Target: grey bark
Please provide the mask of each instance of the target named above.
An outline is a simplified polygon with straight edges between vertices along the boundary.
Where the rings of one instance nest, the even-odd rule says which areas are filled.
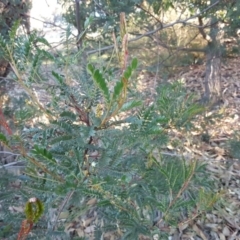
[[[15,22],[15,21],[20,20],[24,25],[26,29],[26,33],[29,34],[30,32],[30,15],[31,1],[33,0],[22,0],[18,1],[10,0],[0,0],[0,33],[3,37],[7,39],[8,37],[8,33],[11,28]],[[10,63],[8,61],[5,56],[1,55],[0,56],[0,83],[2,84],[6,84],[5,80],[9,73],[10,73],[11,69]],[[10,155],[5,153],[9,149],[5,149],[0,143],[0,164],[8,163],[14,161],[16,157],[15,155]],[[0,97],[4,94],[5,94],[4,90],[0,90]],[[3,107],[1,101],[0,103],[0,109]],[[0,124],[0,131],[4,132],[2,128],[1,130],[1,125]]]
[[[219,24],[216,18],[212,16],[211,21],[211,27],[209,35],[208,39],[207,37],[208,43],[206,57],[206,70],[204,86],[205,86],[205,93],[203,99],[204,101],[213,103],[214,104],[221,100],[221,70],[222,48],[222,44],[221,44],[223,37],[223,32],[220,28]]]
[[[77,40],[77,44],[78,50],[82,45],[82,39],[80,39],[80,36],[82,32],[82,26],[80,12],[80,2],[79,0],[75,0],[76,16],[76,24],[78,32]]]
[[[29,13],[31,6],[31,4],[32,0],[20,0],[19,2],[11,0],[0,0],[0,34],[5,37],[7,37],[9,31],[13,25],[15,21],[20,20],[21,20],[25,27],[28,34],[30,33],[30,17]],[[0,82],[2,80],[1,79],[7,77],[10,71],[11,70],[10,65],[6,59],[5,60],[4,56],[0,56]]]

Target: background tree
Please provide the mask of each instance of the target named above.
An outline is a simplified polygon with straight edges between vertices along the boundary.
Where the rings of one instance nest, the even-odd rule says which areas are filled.
[[[9,32],[13,26],[17,22],[15,21],[20,21],[25,27],[25,34],[30,34],[30,19],[29,17],[31,5],[31,0],[0,0],[0,34],[1,38],[9,39]],[[7,96],[9,91],[10,87],[6,85],[6,78],[11,70],[11,66],[8,58],[4,52],[4,50],[0,48],[0,130],[6,132],[6,127],[11,131],[4,117],[2,109],[6,108],[6,102],[9,97]],[[0,157],[3,162],[5,155],[4,153],[5,147],[0,143]],[[10,161],[14,158],[8,156],[8,161]]]
[[[6,0],[1,0],[0,3],[0,34],[5,37],[7,36],[9,31],[13,25],[16,21],[21,21],[24,25],[26,30],[26,34],[30,32],[30,23],[29,14],[31,6],[31,0],[19,0],[21,1],[13,0],[8,1]],[[10,65],[7,59],[2,55],[0,55],[0,80],[8,75],[10,71]]]
[[[203,53],[206,63],[206,69],[204,87],[205,85],[205,93],[202,97],[204,101],[218,101],[221,97],[221,59],[223,54],[229,54],[229,47],[224,40],[227,37],[236,37],[236,31],[239,24],[239,15],[240,9],[238,1],[213,0],[210,2],[205,0],[179,1],[174,0],[162,1],[154,1],[150,0],[140,1],[103,1],[76,1],[75,3],[72,1],[64,0],[62,4],[66,6],[66,11],[64,16],[67,21],[77,27],[80,32],[87,17],[91,14],[95,16],[94,22],[89,29],[89,33],[98,33],[95,38],[90,39],[96,42],[109,45],[112,41],[110,32],[118,31],[118,17],[120,12],[125,12],[127,16],[128,24],[133,26],[134,31],[129,30],[131,37],[131,42],[136,41],[148,36],[147,51],[156,48],[156,45],[168,50],[172,57],[180,52],[187,52],[187,55]],[[193,39],[188,41],[180,40],[181,35],[176,34],[176,28],[186,28],[187,33],[195,32]],[[166,15],[171,11],[175,13],[175,18],[171,19],[167,19]],[[197,37],[201,43],[202,42],[200,46],[192,47]],[[76,21],[75,14],[79,15],[79,21]],[[94,51],[89,51],[89,53],[99,52],[99,48]],[[103,50],[110,49],[114,46],[110,46],[102,49]],[[98,46],[94,43],[91,47]],[[80,5],[76,8],[76,2]],[[199,34],[203,37],[201,41]],[[76,22],[81,22],[78,26]],[[165,60],[160,63],[162,65]],[[173,62],[172,64],[178,64]]]

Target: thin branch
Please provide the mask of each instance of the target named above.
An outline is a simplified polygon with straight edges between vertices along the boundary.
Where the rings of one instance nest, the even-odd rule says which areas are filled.
[[[75,191],[75,190],[71,191],[70,191],[65,198],[58,210],[57,216],[53,224],[52,229],[54,231],[56,227],[56,225],[61,213],[63,210],[66,204],[68,203]]]
[[[49,5],[47,0],[45,0],[46,3],[49,8],[51,6]]]
[[[5,151],[0,151],[0,153],[14,155],[15,156],[19,156],[21,154],[16,154],[11,152]]]
[[[94,0],[95,6],[101,11],[105,14],[107,15],[105,16],[110,16],[111,14],[100,6],[95,0]]]
[[[203,28],[199,28],[199,31],[203,38],[206,39],[207,38],[207,34],[205,32]],[[203,26],[203,21],[202,16],[198,16],[198,18],[199,26]]]
[[[7,169],[16,167],[20,168],[24,168],[25,166],[25,162],[21,161],[15,161],[17,162],[13,162],[0,166],[0,169],[5,168]]]
[[[155,16],[149,11],[147,10],[139,4],[135,4],[137,5],[135,6],[139,8],[148,14],[153,18],[159,23],[161,24],[161,27],[163,27],[163,25],[162,21]]]
[[[80,4],[79,0],[75,0],[75,4],[76,18],[76,24],[78,32],[78,37],[80,36],[81,32],[81,26],[80,11]]]
[[[0,77],[0,80],[1,82],[6,81],[14,81],[14,79],[12,78],[4,77]]]
[[[199,13],[192,16],[184,20],[178,20],[172,23],[167,24],[159,27],[154,30],[147,32],[135,38],[129,40],[129,42],[133,42],[139,40],[143,38],[151,35],[163,29],[165,29],[173,26],[177,24],[187,24],[188,21],[198,17],[202,15],[205,11],[206,12],[212,8],[219,4],[220,0],[217,1]],[[107,46],[100,49],[96,49],[88,51],[87,50],[87,55],[90,55],[99,52],[108,50],[114,48],[114,45],[109,45],[111,46]],[[198,27],[197,25],[196,27]],[[200,25],[199,27],[201,27]]]
[[[176,47],[170,46],[164,43],[159,41],[159,39],[158,39],[154,41],[158,42],[156,43],[162,47],[172,51],[179,51],[177,52],[181,51],[194,52],[201,52],[199,53],[203,52],[202,53],[206,52],[205,48],[194,48],[180,47]],[[189,42],[184,45],[186,45],[190,44],[199,34],[196,34],[193,38],[188,41]]]
[[[65,31],[67,31],[67,29],[62,27],[60,26],[62,25],[58,25],[53,22],[51,22],[39,19],[40,18],[36,18],[32,16],[29,14],[22,13],[21,16],[28,17],[37,21],[44,23],[44,24],[48,24],[61,29]]]

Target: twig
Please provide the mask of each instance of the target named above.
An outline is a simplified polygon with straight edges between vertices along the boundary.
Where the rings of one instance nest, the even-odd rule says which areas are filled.
[[[29,15],[31,14],[22,13],[21,16],[30,18],[43,23],[46,24],[48,24],[61,29],[65,31],[67,31],[67,29],[62,27],[60,26],[62,25],[58,25],[53,22],[45,21],[35,17],[31,16]]]
[[[14,81],[14,79],[13,78],[1,77],[0,78],[1,82],[6,81]]]
[[[21,154],[16,154],[11,152],[5,151],[0,151],[0,153],[14,155],[15,156],[19,156]]]
[[[6,164],[2,166],[0,166],[0,169],[4,168],[19,167],[25,167],[24,164],[25,166],[25,162],[21,161],[16,161],[18,162],[13,162]],[[18,166],[15,166],[16,165]]]
[[[161,28],[163,26],[162,21],[155,16],[153,16],[155,15],[143,7],[139,4],[135,4],[137,5],[135,6],[139,8],[148,14],[152,17],[159,23],[161,24]]]
[[[56,227],[57,222],[63,209],[74,193],[76,191],[74,190],[70,192],[69,192],[62,203],[58,211],[58,213],[54,223],[52,227],[53,232],[54,231]]]
[[[45,0],[46,3],[49,8],[50,6],[47,1],[48,0]]]
[[[181,196],[185,190],[186,190],[189,185],[190,182],[194,175],[196,167],[197,161],[194,161],[192,167],[190,175],[189,175],[183,184],[181,188],[178,192],[177,194],[171,202],[170,200],[170,202],[166,211],[165,210],[165,215],[167,215],[167,214],[170,210],[170,209],[177,201]],[[160,218],[156,224],[157,225],[163,221],[164,220],[162,217],[161,220]]]

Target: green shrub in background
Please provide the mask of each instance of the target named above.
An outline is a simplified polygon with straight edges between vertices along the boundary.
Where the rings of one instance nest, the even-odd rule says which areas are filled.
[[[237,134],[236,132],[234,138],[229,141],[228,144],[229,151],[232,157],[237,159],[240,160],[240,136],[238,131]]]
[[[137,90],[133,88],[134,72],[137,67],[137,59],[132,59],[129,64],[120,64],[120,75],[106,76],[108,72],[103,72],[90,63],[80,66],[79,62],[84,63],[81,54],[69,55],[67,45],[64,51],[55,57],[40,47],[36,47],[38,43],[48,44],[45,40],[34,35],[26,39],[19,39],[12,28],[10,35],[12,41],[6,42],[1,36],[0,45],[5,55],[11,62],[17,81],[29,95],[29,104],[15,111],[18,128],[15,135],[5,136],[2,132],[0,140],[11,149],[16,149],[21,155],[20,160],[26,163],[25,176],[20,176],[21,184],[16,202],[14,193],[10,196],[14,204],[24,204],[26,200],[33,196],[42,201],[45,210],[44,215],[28,239],[52,239],[56,236],[62,236],[66,239],[71,236],[64,236],[64,227],[78,216],[90,216],[94,229],[95,239],[104,239],[105,235],[111,232],[116,235],[114,239],[137,239],[141,236],[158,236],[160,240],[168,236],[165,226],[174,226],[190,218],[196,212],[201,213],[208,210],[215,196],[204,171],[204,167],[195,160],[187,160],[161,154],[161,150],[168,142],[168,128],[191,126],[191,121],[204,109],[193,103],[193,99],[189,97],[180,84],[169,84],[163,88],[159,87],[158,94],[150,106],[144,104]],[[12,214],[7,207],[9,196],[5,198],[1,197],[1,203],[5,214],[1,216],[3,221],[9,223],[11,227],[4,233],[4,237],[13,238],[18,225],[24,217],[19,213],[12,218]],[[41,102],[32,91],[33,84],[37,84],[46,90],[50,99],[47,103]],[[52,78],[55,82],[50,85],[41,69],[46,61],[52,63]],[[46,121],[37,121],[31,126],[26,127],[26,123],[37,117],[42,118]],[[64,223],[58,219],[67,212]],[[122,51],[124,61],[126,55],[123,46]],[[1,185],[1,193],[7,188]],[[4,180],[0,176],[0,182]]]

